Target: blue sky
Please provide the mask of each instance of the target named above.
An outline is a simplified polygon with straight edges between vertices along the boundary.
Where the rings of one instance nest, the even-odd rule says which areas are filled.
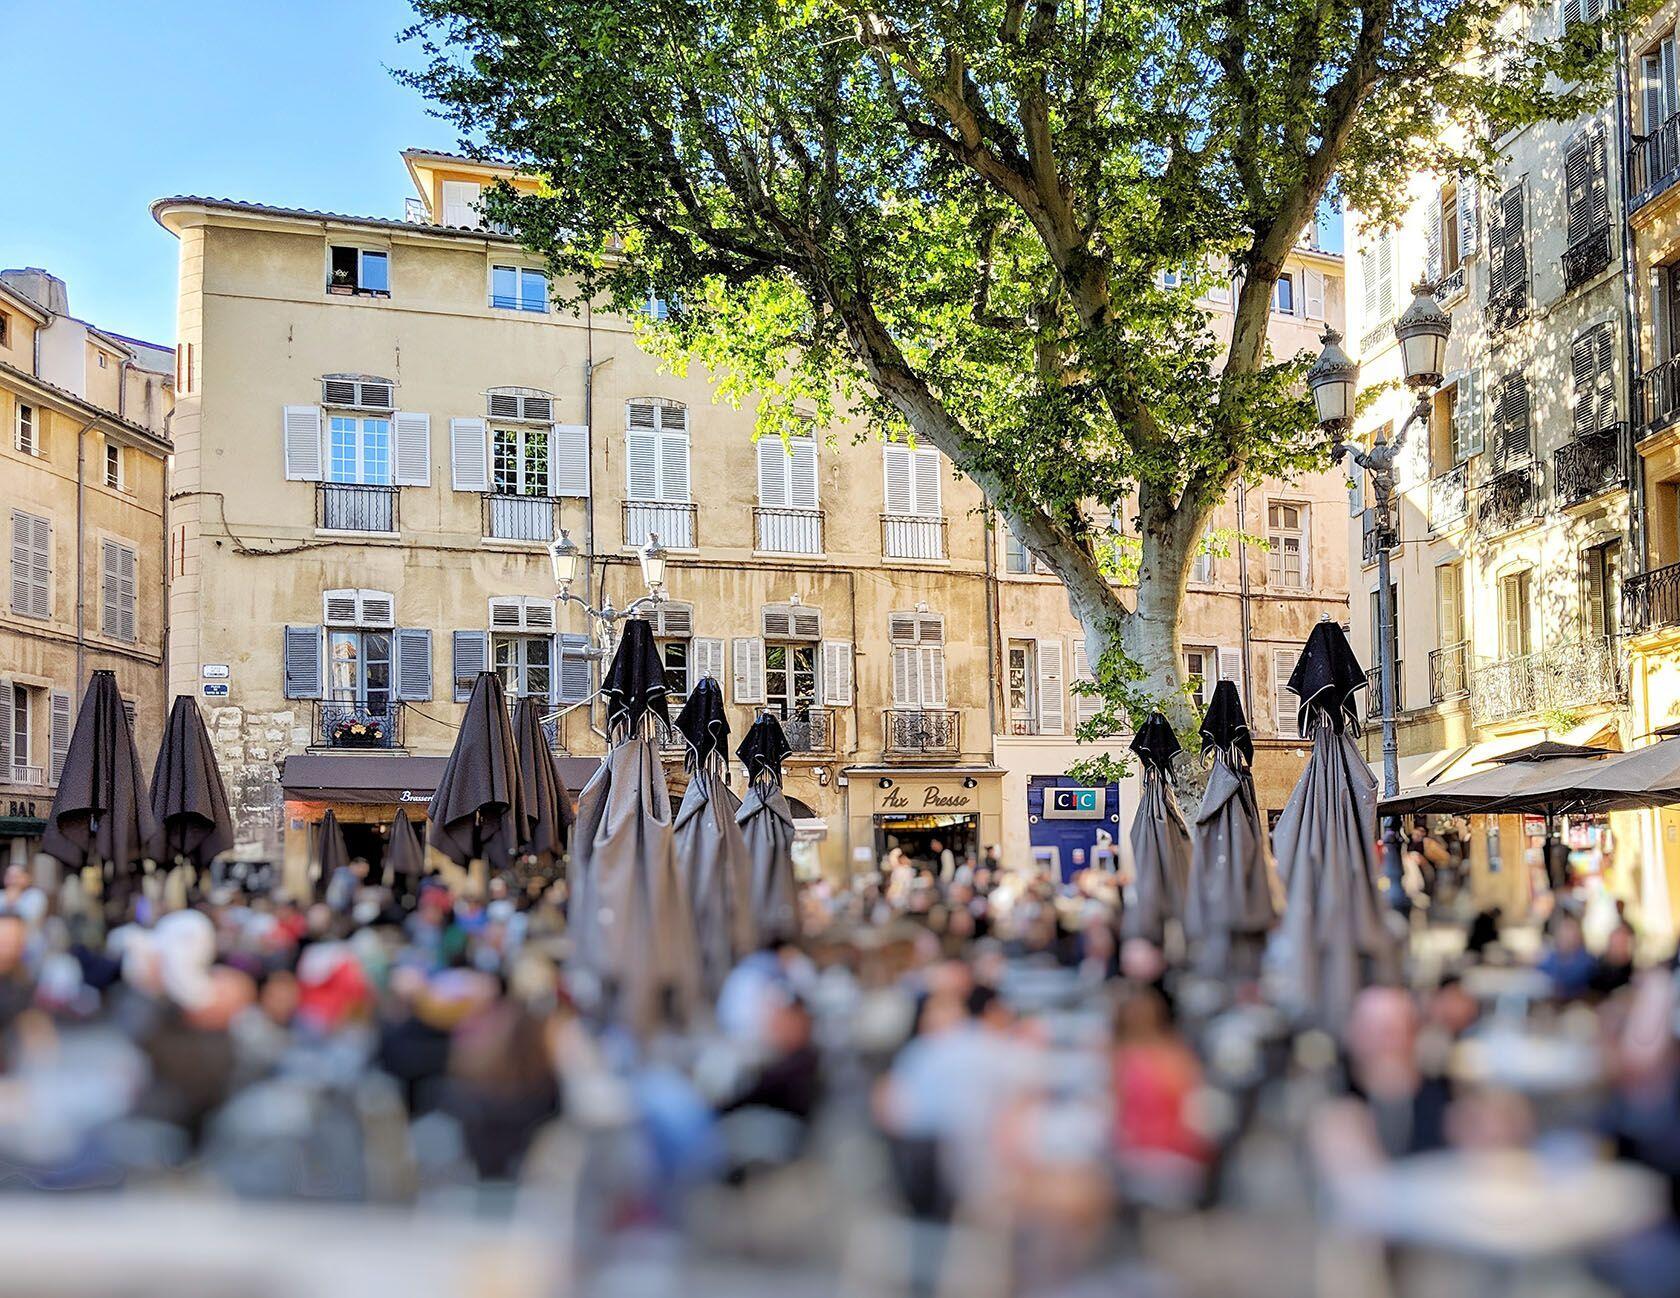
[[[453,148],[459,141],[450,125],[429,115],[420,97],[397,82],[387,69],[416,63],[418,47],[399,44],[396,36],[413,18],[406,0],[286,0],[270,5],[245,0],[0,0],[11,101],[25,113],[0,132],[0,174],[28,179],[23,193],[0,205],[0,266],[42,265],[68,281],[72,313],[111,330],[173,344],[177,242],[150,218],[149,203],[170,193],[229,197],[365,215],[399,216],[410,185],[398,154],[403,147]],[[1327,230],[1326,246],[1340,250],[1340,221]]]
[[[28,180],[0,206],[0,266],[41,265],[68,280],[72,313],[117,332],[173,343],[177,244],[149,215],[149,202],[167,194],[207,194],[370,215],[400,216],[410,184],[398,152],[409,145],[451,149],[458,140],[450,125],[429,116],[420,97],[395,81],[386,69],[418,61],[418,48],[395,40],[413,16],[405,0],[285,0],[270,5],[243,0],[0,0],[0,17],[13,117],[0,133],[0,175]]]

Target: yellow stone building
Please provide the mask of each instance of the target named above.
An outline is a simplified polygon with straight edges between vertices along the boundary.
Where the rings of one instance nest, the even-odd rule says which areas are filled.
[[[111,669],[139,724],[143,761],[151,762],[166,713],[163,610],[168,557],[165,488],[173,358],[167,349],[95,328],[69,314],[66,285],[42,269],[0,270],[0,513],[5,532],[6,583],[0,598],[0,862],[28,860],[51,802],[83,687],[93,669]]]

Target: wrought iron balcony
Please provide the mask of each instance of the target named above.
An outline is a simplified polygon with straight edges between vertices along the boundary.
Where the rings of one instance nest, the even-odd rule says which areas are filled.
[[[824,551],[824,516],[821,510],[757,507],[754,511],[755,523],[755,548],[760,552],[780,554],[821,555]]]
[[[9,773],[9,783],[14,786],[26,788],[44,788],[47,782],[45,769],[41,766],[15,762],[8,768],[0,768]]]
[[[1561,257],[1565,291],[1573,289],[1595,277],[1610,265],[1612,258],[1611,230],[1606,225],[1588,233],[1570,245]]]
[[[1668,422],[1680,413],[1680,356],[1670,358],[1648,370],[1642,376],[1644,418],[1648,429]]]
[[[485,538],[546,543],[556,537],[558,525],[558,501],[547,496],[490,493],[483,497],[483,534]]]
[[[1627,692],[1620,637],[1594,636],[1571,639],[1525,655],[1511,657],[1476,668],[1470,674],[1472,717],[1477,724],[1494,723],[1547,710],[1567,711],[1620,700]]]
[[[1527,318],[1529,309],[1528,296],[1528,285],[1527,280],[1497,295],[1490,294],[1485,314],[1488,331],[1496,333],[1505,330]]]
[[[317,744],[331,748],[354,749],[384,749],[403,746],[404,705],[398,702],[330,699],[316,702],[314,731]]]
[[[783,731],[794,754],[821,754],[834,752],[834,729],[832,715],[828,710],[819,708],[808,708],[783,721]]]
[[[1377,509],[1368,507],[1363,514],[1361,522],[1361,551],[1362,563],[1368,566],[1376,563],[1381,549],[1385,546],[1392,551],[1398,544],[1398,539],[1391,529],[1386,530],[1379,527]]]
[[[1632,197],[1631,207],[1635,209],[1667,188],[1680,173],[1680,114],[1674,114],[1645,136],[1635,135],[1627,154],[1628,191]]]
[[[1431,702],[1438,703],[1465,697],[1469,692],[1468,657],[1468,645],[1465,640],[1429,651],[1429,662],[1431,685]]]
[[[940,560],[947,557],[946,537],[948,521],[942,516],[882,514],[881,518],[883,555],[888,558],[928,560]]]
[[[960,713],[954,710],[890,709],[884,712],[885,748],[889,754],[919,755],[924,754],[954,755],[960,752]]]
[[[691,502],[670,502],[646,500],[630,500],[623,503],[623,527],[625,544],[635,546],[645,545],[652,534],[657,534],[663,546],[674,549],[694,549],[697,544],[697,506]]]
[[[1383,714],[1380,665],[1374,665],[1366,670],[1367,686],[1365,706],[1368,718],[1381,719]],[[1397,714],[1405,709],[1403,682],[1403,660],[1396,659],[1394,666],[1395,709]]]
[[[1483,484],[1476,512],[1476,531],[1480,536],[1489,537],[1513,530],[1537,516],[1539,502],[1538,468],[1533,462],[1498,473]]]
[[[1680,626],[1680,563],[1674,563],[1626,578],[1623,588],[1623,626],[1631,634],[1670,626]]]
[[[320,530],[395,534],[398,530],[398,510],[399,488],[392,486],[321,482],[317,484],[316,501],[316,525]]]
[[[1428,524],[1432,532],[1442,531],[1463,520],[1468,512],[1468,464],[1462,463],[1430,479],[1428,501]]]
[[[1387,319],[1367,330],[1360,340],[1360,353],[1362,357],[1367,357],[1386,346],[1396,342],[1393,319]]]
[[[1445,275],[1437,282],[1434,292],[1434,296],[1438,304],[1444,304],[1457,298],[1467,290],[1467,267],[1461,263],[1456,269]]]
[[[1472,714],[1477,723],[1493,722],[1531,714],[1539,708],[1537,656],[1532,653],[1509,658],[1477,668],[1470,674]]]
[[[1561,505],[1572,505],[1614,489],[1626,486],[1628,478],[1625,425],[1618,423],[1608,429],[1583,435],[1559,447],[1553,454],[1555,495]]]

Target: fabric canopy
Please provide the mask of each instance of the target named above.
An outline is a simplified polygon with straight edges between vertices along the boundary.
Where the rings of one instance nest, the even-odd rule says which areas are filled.
[[[129,723],[113,672],[99,669],[92,672],[65,757],[54,800],[41,841],[41,850],[74,869],[100,862],[119,891],[127,885],[131,871],[157,839],[157,827]]]
[[[152,783],[152,811],[159,830],[149,855],[163,864],[183,860],[201,868],[208,866],[215,856],[233,846],[234,838],[223,779],[196,701],[189,695],[178,695],[174,701],[155,765]]]
[[[1491,814],[1503,811],[1555,814],[1576,807],[1586,809],[1578,789],[1585,777],[1593,773],[1612,756],[1608,751],[1546,743],[1500,756],[1490,767],[1461,778],[1402,792],[1379,803],[1381,815],[1444,814]]]
[[[1140,803],[1131,830],[1134,884],[1120,917],[1123,937],[1144,939],[1160,947],[1164,942],[1167,920],[1182,918],[1191,865],[1191,842],[1184,816],[1171,786],[1170,765],[1181,749],[1175,733],[1163,713],[1153,712],[1141,726],[1131,746],[1142,766]]]
[[[454,745],[428,809],[428,841],[461,867],[482,856],[492,869],[507,869],[522,846],[531,841],[533,830],[532,809],[521,773],[502,682],[494,672],[479,673]]]

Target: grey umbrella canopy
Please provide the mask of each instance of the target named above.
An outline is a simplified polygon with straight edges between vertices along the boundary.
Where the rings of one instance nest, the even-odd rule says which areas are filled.
[[[668,720],[663,667],[646,621],[630,619],[601,690],[606,703],[609,746],[599,769],[580,793],[571,846],[572,893],[569,910],[574,965],[595,977],[603,1011],[641,1031],[688,1016],[699,997],[699,964],[686,890],[677,865],[670,793],[655,742],[655,719]]]
[[[424,851],[418,833],[404,808],[399,808],[391,825],[386,846],[385,861],[391,885],[399,897],[413,895],[424,872]]]
[[[727,784],[727,749],[729,727],[719,683],[708,676],[696,683],[675,723],[686,744],[685,760],[690,779],[674,821],[675,852],[688,890],[704,990],[715,998],[725,976],[739,959],[757,947],[756,919],[752,903],[753,862],[737,819],[741,804]]]
[[[1267,836],[1258,810],[1251,770],[1252,741],[1234,681],[1219,681],[1200,728],[1204,754],[1212,754],[1212,768],[1195,824],[1193,861],[1184,917],[1185,936],[1192,946],[1196,969],[1209,977],[1253,977],[1258,974],[1266,936],[1277,920],[1277,884]]]
[[[1488,768],[1457,779],[1402,792],[1378,804],[1382,815],[1491,813],[1506,810],[1551,814],[1571,809],[1610,810],[1597,796],[1605,791],[1593,788],[1589,780],[1617,756],[1607,750],[1545,741],[1493,759]]]
[[[534,860],[538,869],[550,877],[557,872],[565,852],[571,819],[570,803],[557,771],[552,751],[542,727],[542,707],[535,698],[528,696],[520,699],[515,709],[513,725],[520,774],[528,804],[531,829],[530,837],[520,847],[520,856]]]
[[[781,767],[791,750],[779,719],[764,711],[749,730],[737,752],[747,771],[748,785],[736,817],[750,856],[752,872],[752,908],[760,943],[790,940],[800,936],[797,885],[792,864],[793,818],[782,790]]]
[[[53,803],[41,840],[41,850],[74,869],[98,863],[115,895],[126,895],[133,869],[156,840],[157,828],[129,723],[113,672],[99,669],[91,674],[64,761]]]
[[[1182,918],[1191,865],[1190,832],[1171,786],[1171,763],[1182,750],[1176,735],[1163,713],[1152,712],[1130,744],[1141,765],[1141,795],[1131,832],[1134,884],[1120,921],[1123,938],[1142,938],[1158,946],[1164,943],[1167,920]]]
[[[174,701],[154,768],[151,790],[151,807],[158,831],[149,854],[159,863],[183,861],[203,870],[216,855],[233,847],[234,840],[224,783],[197,704],[190,695],[178,695]]]
[[[346,842],[334,811],[329,807],[324,814],[317,833],[316,842],[316,855],[319,866],[319,884],[324,887],[340,869],[349,867],[349,855]]]
[[[1307,763],[1279,819],[1272,841],[1286,897],[1285,912],[1268,949],[1267,960],[1279,1003],[1301,1019],[1338,1032],[1359,989],[1368,982],[1389,980],[1398,974],[1399,948],[1386,924],[1377,886],[1381,871],[1376,842],[1376,780],[1354,741],[1358,723],[1356,692],[1365,686],[1365,676],[1339,625],[1324,620],[1316,626],[1287,684],[1302,701],[1300,724],[1313,743]]]
[[[1573,778],[1572,800],[1565,809],[1626,810],[1663,806],[1680,802],[1680,739],[1666,738],[1657,743],[1608,757]]]
[[[429,823],[428,842],[462,867],[481,857],[493,871],[506,869],[532,834],[531,808],[521,776],[513,733],[501,680],[492,672],[481,672],[476,680],[455,742],[428,808]]]

